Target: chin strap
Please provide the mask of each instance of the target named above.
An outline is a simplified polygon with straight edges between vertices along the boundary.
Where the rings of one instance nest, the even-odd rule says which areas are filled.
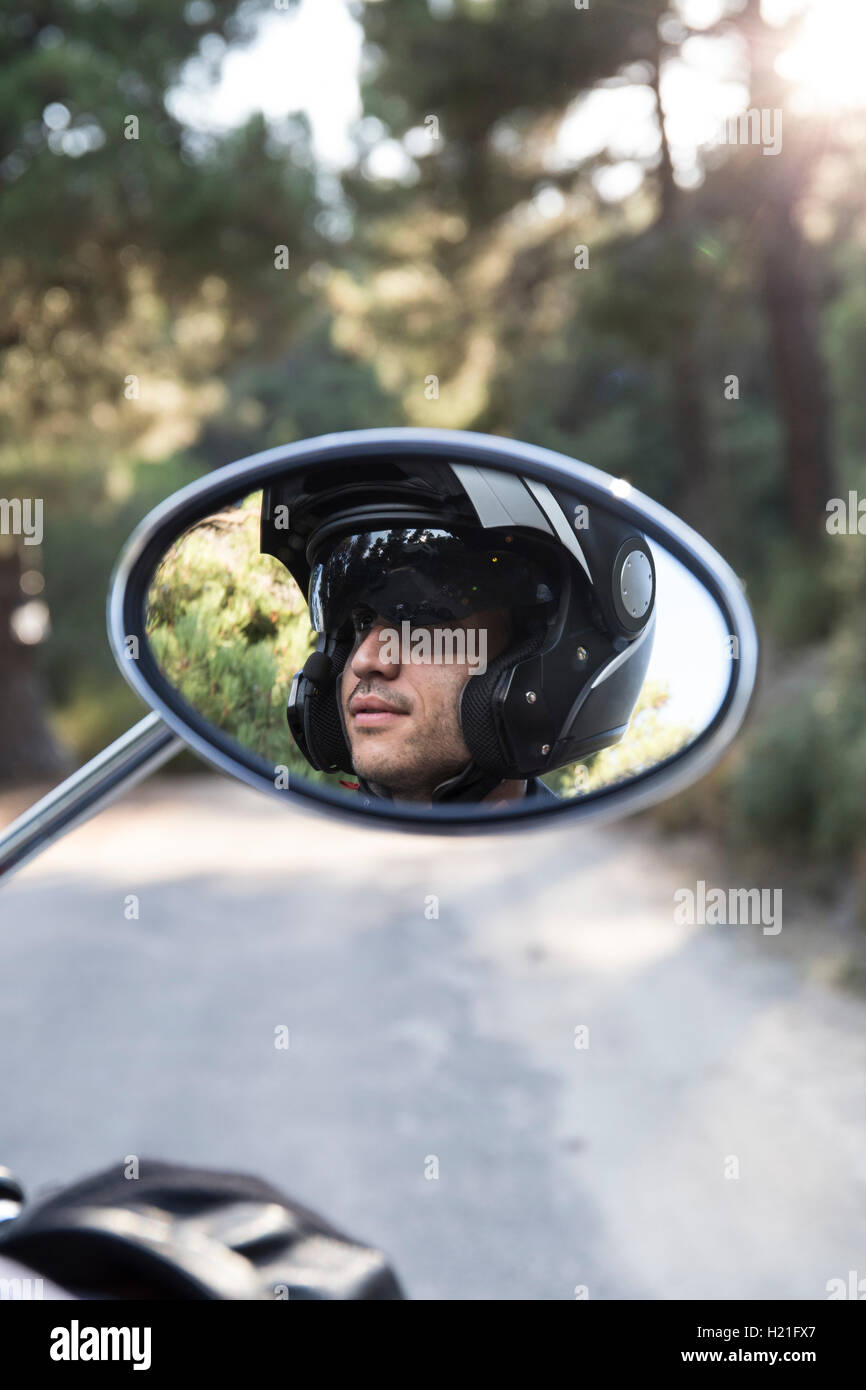
[[[500,776],[484,771],[471,761],[462,772],[438,785],[433,792],[432,799],[433,804],[445,802],[477,802],[481,800],[503,780]],[[371,785],[368,781],[356,773],[362,792],[380,799],[394,801],[393,795],[385,788]]]
[[[471,761],[464,770],[457,776],[438,785],[433,792],[432,803],[447,802],[480,801],[503,780],[498,774],[486,772],[479,768]]]

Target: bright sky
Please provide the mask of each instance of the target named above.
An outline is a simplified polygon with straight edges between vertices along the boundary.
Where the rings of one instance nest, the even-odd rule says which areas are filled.
[[[673,724],[683,723],[697,733],[708,725],[718,709],[730,682],[731,670],[728,636],[721,611],[707,590],[684,566],[657,543],[651,542],[657,581],[656,629],[647,680],[663,679],[669,684],[670,699],[665,711],[666,719]]]
[[[172,103],[175,114],[187,123],[202,129],[225,127],[239,123],[258,109],[275,119],[299,109],[307,110],[312,124],[315,152],[321,161],[334,166],[350,162],[354,153],[348,137],[349,125],[361,117],[358,75],[361,59],[362,29],[350,14],[346,0],[302,0],[296,11],[276,11],[262,18],[257,37],[251,44],[229,48],[223,63],[218,87],[199,89],[201,74],[195,62],[188,67],[186,87],[175,93]]]
[[[346,0],[303,0],[296,11],[275,11],[262,19],[254,42],[227,50],[216,86],[208,79],[203,64],[191,62],[171,102],[176,114],[188,124],[203,131],[231,127],[258,109],[275,120],[301,108],[310,115],[316,159],[326,169],[335,170],[353,160],[351,129],[361,118],[358,77],[362,56],[362,31]],[[684,45],[681,58],[665,65],[662,94],[667,115],[667,129],[679,182],[687,186],[701,180],[697,147],[717,141],[725,119],[745,109],[746,98],[744,55],[736,41],[695,36]],[[866,44],[866,0],[764,0],[764,12],[770,23],[782,22],[789,14],[808,12],[802,40],[781,58],[780,71],[798,84],[796,98],[802,110],[831,110],[866,102],[862,57]],[[575,105],[565,118],[550,164],[587,156],[607,147],[617,162],[595,176],[602,195],[614,199],[627,195],[641,182],[642,162],[657,150],[658,138],[652,118],[652,96],[639,63],[626,71],[626,82],[597,91]],[[384,138],[380,124],[369,117],[362,130],[369,147],[368,168],[372,176],[412,178],[413,162],[401,142]],[[702,29],[713,23],[723,11],[723,0],[672,0],[687,23]],[[222,42],[211,35],[209,57],[221,57]],[[447,10],[449,0],[428,0],[431,10]],[[676,39],[677,20],[668,20],[670,38]],[[542,210],[554,214],[558,209],[550,198]],[[447,113],[438,113],[447,139]],[[575,23],[582,22],[583,12],[575,11]]]

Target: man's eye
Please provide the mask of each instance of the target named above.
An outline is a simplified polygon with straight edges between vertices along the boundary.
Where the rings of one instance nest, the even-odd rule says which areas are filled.
[[[374,615],[369,612],[357,612],[353,614],[353,623],[356,634],[360,634],[369,631],[373,625]]]

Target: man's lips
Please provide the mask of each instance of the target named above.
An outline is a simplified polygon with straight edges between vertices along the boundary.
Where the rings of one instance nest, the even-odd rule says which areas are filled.
[[[363,727],[375,727],[387,725],[399,718],[404,716],[404,712],[397,709],[381,699],[372,696],[356,697],[349,704],[349,711],[356,723]]]

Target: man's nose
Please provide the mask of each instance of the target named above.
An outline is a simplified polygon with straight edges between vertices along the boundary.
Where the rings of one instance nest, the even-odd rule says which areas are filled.
[[[370,630],[359,644],[352,657],[350,662],[353,673],[359,678],[367,678],[375,673],[386,679],[394,679],[400,672],[400,660],[396,659],[398,643],[394,639],[393,630],[384,623],[379,623]]]

